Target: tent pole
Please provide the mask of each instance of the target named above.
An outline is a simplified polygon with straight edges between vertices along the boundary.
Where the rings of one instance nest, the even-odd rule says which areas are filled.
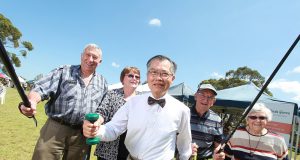
[[[292,150],[294,145],[293,141],[294,143],[295,133],[297,136],[296,129],[295,131],[296,127],[295,129],[297,122],[297,118],[295,115],[293,119],[292,129],[291,142],[289,146],[288,145],[289,149],[289,157],[293,158],[292,157],[293,155],[292,154]]]

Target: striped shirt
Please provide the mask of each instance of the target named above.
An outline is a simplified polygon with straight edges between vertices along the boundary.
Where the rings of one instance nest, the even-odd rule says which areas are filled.
[[[239,160],[241,159],[246,160],[288,160],[288,151],[283,137],[273,132],[269,131],[264,135],[260,136],[251,135],[244,127],[237,129],[236,131],[231,138],[227,145],[226,145],[224,150],[226,155],[226,159]]]
[[[193,142],[197,144],[199,146],[197,154],[198,158],[202,158],[211,157],[214,149],[214,142],[219,143],[222,141],[223,128],[222,125],[221,118],[216,113],[209,109],[201,118],[196,111],[195,106],[191,108],[191,126],[192,138]]]
[[[49,118],[58,118],[63,120],[73,125],[79,125],[83,123],[84,115],[87,113],[95,112],[97,108],[100,104],[102,100],[104,95],[107,91],[107,83],[103,76],[95,73],[94,74],[88,86],[85,85],[81,77],[80,65],[65,65],[53,70],[47,75],[35,83],[33,90],[41,95],[41,101],[50,99],[55,97],[57,92],[60,91],[60,93],[57,98],[53,103],[49,103],[50,101],[45,105],[45,111]]]

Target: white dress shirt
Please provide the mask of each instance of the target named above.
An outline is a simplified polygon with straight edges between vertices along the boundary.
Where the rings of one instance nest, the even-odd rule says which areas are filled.
[[[168,94],[161,98],[166,98],[166,105],[162,108],[158,104],[148,105],[147,100],[149,96],[153,97],[151,93],[147,93],[142,95],[138,95],[132,98],[123,106],[117,111],[111,121],[100,127],[98,134],[102,141],[110,141],[115,139],[127,129],[127,133],[125,141],[125,144],[131,155],[136,158],[146,160],[170,160],[174,157],[175,147],[176,142],[181,160],[186,160],[190,157],[192,152],[191,145],[192,137],[191,139],[190,116],[190,112],[189,108],[179,101]]]

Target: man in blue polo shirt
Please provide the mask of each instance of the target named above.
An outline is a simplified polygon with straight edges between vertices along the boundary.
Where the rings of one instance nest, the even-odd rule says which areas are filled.
[[[215,96],[217,95],[216,89],[210,84],[200,84],[198,85],[198,89],[194,96],[195,96],[196,105],[191,108],[191,125],[192,139],[194,143],[198,146],[197,153],[197,160],[203,160],[207,159],[212,158],[214,150],[220,143],[222,139],[223,129],[221,119],[215,112],[209,108],[214,104],[216,100]]]

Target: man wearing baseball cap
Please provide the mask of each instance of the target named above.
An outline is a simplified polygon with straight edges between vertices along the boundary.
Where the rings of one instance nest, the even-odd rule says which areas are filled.
[[[214,154],[215,147],[218,147],[222,139],[223,129],[221,119],[215,112],[210,109],[216,101],[217,90],[210,84],[203,84],[199,83],[197,91],[194,96],[196,101],[195,105],[191,109],[191,129],[193,142],[195,143],[193,149],[197,147],[197,160],[205,160],[214,157],[214,159],[224,159],[224,153],[218,154]]]

